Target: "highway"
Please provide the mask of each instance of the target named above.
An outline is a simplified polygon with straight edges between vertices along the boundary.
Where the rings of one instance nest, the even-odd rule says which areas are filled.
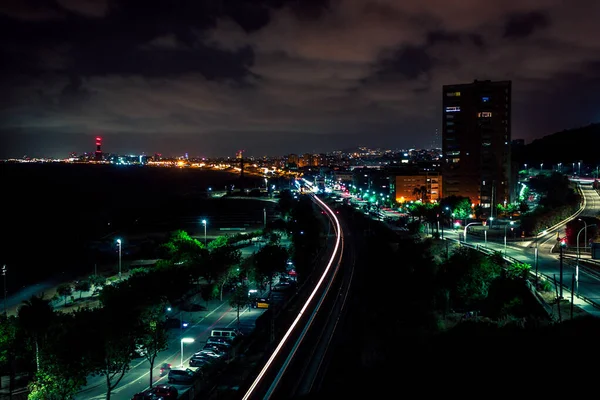
[[[337,326],[337,321],[342,314],[352,279],[352,271],[353,263],[343,263],[345,250],[343,229],[334,211],[315,195],[310,196],[326,214],[334,228],[335,242],[331,255],[315,286],[290,326],[252,383],[242,391],[244,400],[254,399],[289,398],[298,394],[310,392],[317,382],[325,366],[321,361],[326,359],[329,344]]]
[[[506,251],[503,243],[487,241],[487,246],[484,238],[467,234],[467,243],[486,247],[493,250],[501,252],[520,261],[531,265],[535,269],[535,258],[536,247],[538,251],[538,271],[550,277],[556,276],[558,282],[560,277],[560,261],[559,253],[553,253],[552,249],[556,244],[557,231],[561,237],[565,234],[566,221],[563,222],[539,237],[528,246],[524,247],[517,242],[507,242]],[[573,275],[576,275],[576,293],[586,297],[597,304],[600,304],[600,270],[588,268],[581,266],[577,269],[576,260],[565,257],[563,265],[563,283],[570,288]],[[600,212],[600,195],[589,186],[581,186],[584,199],[584,206],[582,211],[574,217],[587,216],[593,216]],[[444,237],[463,241],[463,230],[444,230]],[[600,316],[600,310],[592,307],[586,307],[587,312]]]

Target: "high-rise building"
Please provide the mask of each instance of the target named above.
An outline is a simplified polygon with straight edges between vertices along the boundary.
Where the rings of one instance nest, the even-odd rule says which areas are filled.
[[[512,194],[511,153],[511,81],[478,81],[469,84],[447,85],[443,87],[442,145],[443,157],[443,198],[453,195],[471,198],[471,202],[488,210],[488,216],[496,215],[492,204],[499,204],[511,201]]]
[[[96,150],[94,156],[94,160],[97,161],[102,161],[103,157],[102,148],[101,150],[102,142],[102,138],[98,136],[97,135],[95,145],[96,143]]]

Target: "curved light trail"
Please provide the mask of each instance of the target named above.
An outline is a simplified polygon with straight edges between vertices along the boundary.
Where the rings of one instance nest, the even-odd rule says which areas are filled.
[[[276,357],[280,355],[281,350],[287,342],[289,337],[293,333],[302,317],[324,282],[327,277],[334,262],[337,256],[341,241],[341,227],[339,221],[336,216],[334,211],[324,202],[315,195],[312,197],[320,204],[322,208],[326,209],[330,216],[335,223],[336,239],[334,249],[326,267],[312,292],[285,334],[252,384],[242,399],[247,400],[251,397],[254,391],[261,382],[276,358]]]

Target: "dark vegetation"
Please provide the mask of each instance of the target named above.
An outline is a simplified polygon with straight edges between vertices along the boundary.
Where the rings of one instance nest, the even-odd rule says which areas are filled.
[[[359,392],[362,398],[379,398],[400,397],[405,394],[428,398],[433,395],[479,397],[485,392],[493,398],[503,395],[520,398],[523,394],[566,393],[574,389],[576,383],[558,379],[571,368],[577,368],[578,380],[593,379],[597,372],[587,361],[596,360],[600,352],[595,343],[600,334],[600,320],[592,317],[557,323],[550,321],[528,290],[524,280],[529,266],[523,264],[508,268],[498,256],[484,256],[465,248],[450,253],[449,259],[432,241],[416,241],[410,238],[402,239],[391,236],[385,227],[347,209],[344,216],[351,222],[353,233],[366,232],[357,262],[354,292],[345,322],[340,328],[341,335],[322,390],[315,398],[355,398]]]
[[[566,167],[569,163],[582,161],[588,164],[594,165],[600,163],[600,153],[598,150],[600,139],[600,124],[596,123],[583,127],[566,130],[552,134],[536,140],[529,144],[521,148],[517,148],[513,153],[513,159],[521,164],[527,163],[532,166],[541,163],[556,164],[560,162]]]

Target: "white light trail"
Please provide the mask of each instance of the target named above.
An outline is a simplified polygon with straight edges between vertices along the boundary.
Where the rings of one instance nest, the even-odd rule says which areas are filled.
[[[263,378],[287,341],[299,322],[301,318],[320,288],[326,278],[337,255],[341,240],[341,227],[334,211],[329,207],[320,199],[316,196],[313,196],[330,214],[335,222],[336,232],[336,243],[331,257],[323,273],[312,292],[305,303],[293,322],[256,378],[244,396],[242,400],[248,400],[256,388],[261,382]]]

